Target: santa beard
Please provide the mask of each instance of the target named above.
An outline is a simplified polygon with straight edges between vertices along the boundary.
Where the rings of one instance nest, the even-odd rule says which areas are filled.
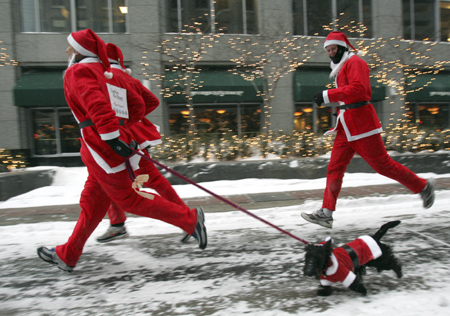
[[[68,65],[67,69],[68,68],[73,65],[75,64],[76,54],[74,53],[69,57],[68,58]]]

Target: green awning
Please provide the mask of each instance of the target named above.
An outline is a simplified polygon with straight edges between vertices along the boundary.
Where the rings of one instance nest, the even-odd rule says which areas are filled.
[[[41,72],[25,73],[17,82],[14,88],[15,105],[23,107],[50,106],[59,106],[67,104],[65,100],[63,86],[63,74],[62,70],[57,72]]]
[[[435,101],[450,102],[450,73],[440,73],[438,74],[424,74],[415,76],[407,77],[405,87],[406,97],[406,101],[411,102],[421,102],[428,101],[437,102]]]
[[[314,95],[323,90],[333,88],[334,86],[334,79],[329,78],[330,70],[297,70],[295,74],[294,87],[294,98],[295,102],[313,102],[314,98]],[[381,101],[385,99],[386,94],[386,90],[384,85],[380,84],[373,78],[371,78],[372,97],[370,101]]]
[[[165,78],[164,83],[165,87],[169,90],[172,95],[166,98],[167,103],[186,103],[185,95],[182,93],[183,89],[182,85],[187,84],[188,80],[192,79],[191,88],[191,95],[195,103],[252,102],[261,102],[262,100],[257,91],[262,89],[262,81],[259,77],[253,80],[245,80],[243,76],[226,71],[216,71],[209,70],[194,74],[188,74],[181,72],[167,72]]]

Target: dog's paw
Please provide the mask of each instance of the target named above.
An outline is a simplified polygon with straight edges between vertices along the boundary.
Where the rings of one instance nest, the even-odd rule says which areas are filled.
[[[398,278],[402,278],[403,275],[402,270],[402,266],[400,265],[396,265],[393,269],[393,270],[396,274]]]
[[[364,285],[365,284],[361,283],[358,279],[354,279],[356,280],[348,287],[353,291],[354,291],[363,295],[365,295],[367,294],[367,290]]]
[[[321,286],[317,291],[317,295],[320,296],[328,296],[332,294],[332,290],[331,286]]]

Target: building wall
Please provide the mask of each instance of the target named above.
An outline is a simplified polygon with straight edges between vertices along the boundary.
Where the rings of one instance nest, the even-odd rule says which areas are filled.
[[[6,48],[11,57],[19,62],[19,67],[1,66],[0,87],[0,134],[0,148],[15,149],[29,148],[27,137],[27,123],[23,110],[15,107],[12,92],[15,82],[20,75],[20,66],[66,66],[67,34],[30,34],[20,33],[20,21],[18,17],[17,1],[9,0],[0,0],[0,37],[2,48]],[[162,39],[176,36],[163,33],[164,25],[164,1],[150,0],[131,0],[129,4],[129,34],[99,34],[107,42],[113,42],[123,49],[126,64],[133,70],[132,75],[141,80],[148,79],[153,72],[161,72],[167,59],[153,51]],[[262,45],[291,35],[293,31],[291,0],[259,0],[259,11],[260,35],[222,35],[218,41],[204,56],[202,63],[229,64],[235,53],[228,48],[227,43],[230,38],[247,38]],[[293,130],[294,95],[293,72],[283,76],[279,81],[272,101],[271,126],[274,131],[282,130],[288,132]],[[402,37],[402,17],[401,0],[373,0],[374,38]],[[385,127],[392,119],[400,117],[403,112],[404,99],[393,89],[389,89],[389,99],[382,104],[383,114],[379,117]],[[161,101],[161,106],[151,114],[152,121],[162,127],[162,133],[168,132],[167,106],[158,87],[162,83],[155,81],[150,81],[151,88]],[[299,38],[299,43],[314,42],[316,46],[310,53],[309,65],[328,67],[330,61],[323,49],[323,38]],[[404,59],[408,62],[415,63],[414,56],[402,56],[400,51],[387,45],[379,50],[385,52],[386,61]],[[433,63],[437,59],[446,60],[448,43],[438,43],[429,54],[435,59],[424,62]],[[414,49],[423,50],[419,42],[411,45]],[[150,62],[150,67],[144,67],[141,62]],[[403,73],[398,73],[398,81],[403,77]],[[275,55],[273,62],[278,62]],[[379,67],[389,67],[389,65],[383,65]]]
[[[0,32],[0,45],[2,61],[0,61],[0,136],[0,148],[6,148],[17,149],[22,148],[25,144],[22,138],[21,131],[19,127],[23,122],[23,118],[18,108],[12,105],[14,101],[11,92],[14,86],[16,75],[16,68],[10,64],[12,60],[16,59],[15,54],[14,40],[12,24],[12,13],[10,1],[1,0],[0,3],[0,19],[1,23]]]

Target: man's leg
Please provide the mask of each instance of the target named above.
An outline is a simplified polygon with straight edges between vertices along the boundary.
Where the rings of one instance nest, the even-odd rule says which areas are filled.
[[[85,243],[95,229],[104,217],[111,202],[111,201],[94,177],[90,173],[87,180],[81,195],[80,202],[81,211],[76,225],[71,235],[66,243],[55,248],[56,253],[61,260],[70,266],[75,266],[81,256]]]
[[[355,153],[347,141],[345,134],[342,128],[339,128],[334,142],[327,170],[326,188],[325,189],[322,207],[330,210],[335,211],[337,200],[341,190],[344,175],[351,160]]]
[[[403,165],[393,160],[388,154],[386,150],[380,134],[377,134],[372,136],[352,142],[355,150],[376,172],[400,183],[414,193],[420,193],[425,187],[428,182],[424,179],[420,178],[412,171]]]

